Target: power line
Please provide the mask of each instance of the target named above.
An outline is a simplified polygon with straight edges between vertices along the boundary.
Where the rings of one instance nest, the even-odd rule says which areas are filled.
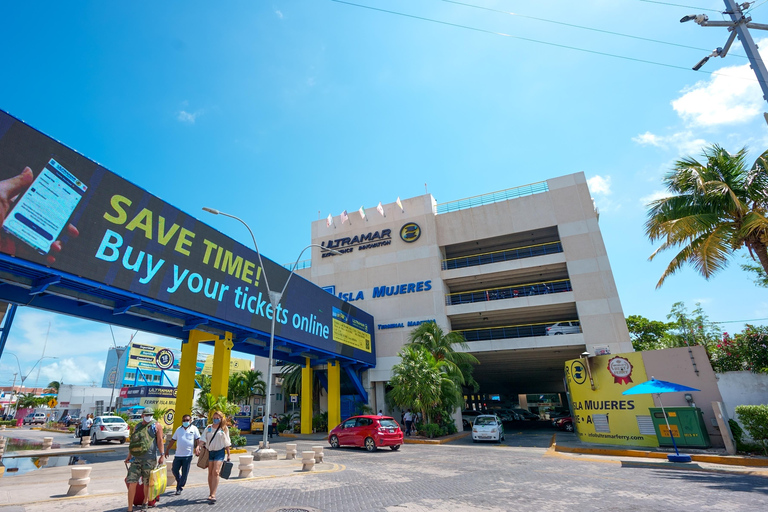
[[[455,4],[477,9],[500,13],[527,19],[564,26],[617,36],[672,46],[700,51],[710,52],[712,49],[696,47],[649,38],[611,31],[569,23],[563,22],[537,17],[496,9],[490,8],[453,0],[438,0],[443,2]],[[745,56],[739,55],[734,56],[745,58]]]
[[[679,7],[696,10],[703,11],[722,13],[722,10],[708,9],[693,6],[689,6],[672,3],[653,0],[639,0],[640,2],[651,3]]]
[[[716,324],[737,323],[746,323],[760,321],[764,321],[768,320],[768,318],[758,318],[760,319],[740,320],[725,321],[715,322],[711,322]]]
[[[398,12],[350,2],[342,0],[330,0],[333,2],[385,13],[401,16],[428,22],[476,31],[549,46],[573,50],[591,54],[600,55],[629,61],[642,63],[675,69],[690,71],[691,69],[687,67],[636,58],[561,44],[513,35],[449,22]],[[755,79],[724,74],[716,72],[704,71],[700,70],[697,72],[718,76],[722,76],[737,79],[755,81]]]
[[[748,12],[752,13],[751,12],[765,4],[768,0],[762,0],[764,1],[760,3],[749,9]]]

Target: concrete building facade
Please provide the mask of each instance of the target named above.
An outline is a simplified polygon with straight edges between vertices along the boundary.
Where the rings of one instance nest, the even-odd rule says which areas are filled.
[[[630,338],[598,222],[598,215],[582,172],[498,192],[440,204],[429,194],[395,202],[361,213],[353,210],[344,221],[339,217],[312,222],[312,243],[340,251],[341,255],[325,254],[314,248],[311,265],[297,273],[375,316],[377,366],[367,372],[370,404],[377,410],[383,407],[386,384],[412,329],[423,321],[434,321],[445,330],[458,331],[466,337],[470,352],[481,361],[474,373],[483,393],[496,394],[555,393],[564,392],[563,363],[587,351],[593,354],[632,352]]]

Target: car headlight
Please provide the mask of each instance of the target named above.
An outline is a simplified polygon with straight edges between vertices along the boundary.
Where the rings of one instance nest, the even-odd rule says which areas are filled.
[[[473,433],[478,433],[478,430],[477,429],[473,429]]]
[[[493,429],[489,432],[494,433],[498,432],[497,431],[497,429]]]

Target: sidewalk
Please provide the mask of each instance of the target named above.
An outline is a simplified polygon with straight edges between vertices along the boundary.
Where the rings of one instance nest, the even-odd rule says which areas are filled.
[[[126,476],[126,466],[122,460],[97,463],[87,465],[92,467],[88,488],[89,496],[66,496],[72,466],[50,467],[15,476],[0,478],[0,507],[29,505],[34,503],[36,511],[49,510],[56,503],[60,504],[75,500],[91,500],[103,498],[112,498],[108,501],[122,505],[128,495],[124,480]],[[220,480],[220,485],[231,485],[268,478],[297,476],[302,477],[342,470],[343,466],[331,463],[316,464],[312,472],[301,472],[301,452],[316,444],[313,439],[300,440],[298,460],[285,460],[285,447],[271,446],[278,451],[278,461],[254,461],[253,478],[237,478],[238,472],[239,456],[244,454],[233,454],[231,458],[234,465],[231,480]],[[185,489],[200,487],[207,487],[207,471],[192,465]],[[45,455],[56,456],[61,450],[48,450]],[[257,448],[253,446],[246,446],[249,455]],[[175,491],[175,486],[169,483],[167,492]],[[82,505],[71,503],[73,507],[83,510]],[[171,465],[173,457],[166,464]]]

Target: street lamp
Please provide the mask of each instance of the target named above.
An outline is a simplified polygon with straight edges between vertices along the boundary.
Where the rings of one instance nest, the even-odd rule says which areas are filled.
[[[254,246],[258,256],[269,298],[273,309],[273,313],[271,321],[267,378],[265,413],[262,418],[263,426],[263,442],[264,450],[274,451],[269,449],[268,435],[271,407],[272,373],[274,342],[275,324],[275,320],[277,307],[304,252],[309,248],[314,246],[333,254],[342,254],[338,251],[329,249],[318,244],[309,244],[300,252],[295,264],[289,271],[289,275],[281,291],[277,292],[270,289],[265,268],[263,264],[262,258],[253,232],[246,222],[238,217],[212,208],[203,207],[203,210],[214,215],[221,215],[235,219],[245,226],[248,230],[252,238]]]
[[[21,378],[21,389],[24,389],[24,383],[34,369],[42,360],[47,359],[58,359],[58,357],[50,356],[44,356],[38,359],[26,375],[24,375],[21,369],[20,362],[18,358],[15,354],[6,351],[5,354],[13,355],[16,359],[19,370],[19,374]],[[14,409],[14,419],[18,410],[18,393]]]

